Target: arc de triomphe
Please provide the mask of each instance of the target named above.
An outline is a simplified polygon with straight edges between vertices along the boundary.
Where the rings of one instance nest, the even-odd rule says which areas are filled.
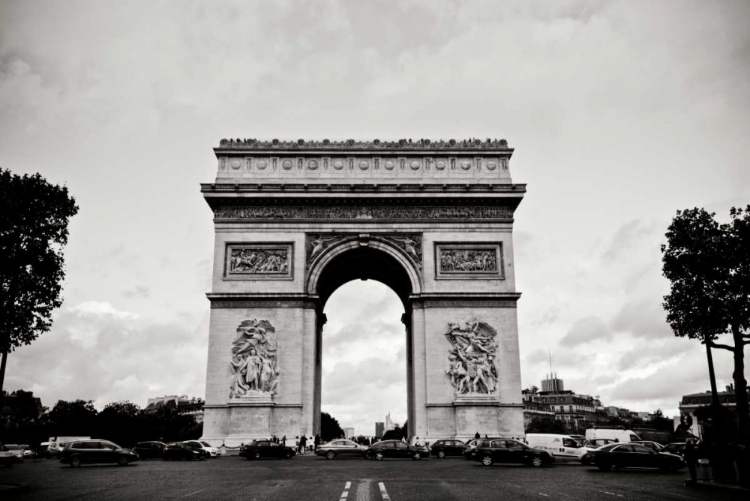
[[[428,440],[471,437],[477,432],[492,435],[522,435],[523,425],[516,305],[520,295],[515,289],[513,246],[513,215],[525,192],[525,185],[512,183],[508,164],[513,152],[505,140],[361,142],[352,141],[265,141],[241,139],[223,141],[214,150],[219,163],[215,182],[200,187],[214,214],[215,240],[212,290],[208,295],[211,309],[203,438],[215,444],[237,445],[258,437],[315,435],[320,428],[322,334],[325,322],[324,307],[331,294],[344,283],[356,279],[373,279],[392,287],[403,303],[407,351],[408,422],[411,435]]]

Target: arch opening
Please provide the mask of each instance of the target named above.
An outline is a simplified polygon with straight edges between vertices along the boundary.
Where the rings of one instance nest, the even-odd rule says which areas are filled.
[[[355,280],[345,283],[334,291],[326,305],[325,313],[327,321],[321,332],[320,345],[321,349],[320,410],[336,418],[348,437],[353,430],[354,436],[381,437],[385,430],[376,431],[376,422],[386,423],[386,414],[395,423],[404,424],[408,418],[407,344],[408,340],[405,327],[401,322],[404,310],[400,300],[391,288],[378,281],[365,281]],[[329,431],[322,421],[321,432]]]
[[[402,263],[393,256],[383,250],[367,246],[358,246],[351,248],[345,249],[324,262],[316,281],[311,285],[319,297],[322,311],[330,297],[339,287],[353,280],[374,280],[382,283],[391,288],[398,295],[406,312],[408,307],[408,300],[413,291],[413,280],[409,273]]]

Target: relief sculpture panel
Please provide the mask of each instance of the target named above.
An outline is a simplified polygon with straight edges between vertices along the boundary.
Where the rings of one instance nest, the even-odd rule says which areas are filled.
[[[281,244],[275,243],[255,243],[251,244],[228,244],[226,254],[225,279],[251,280],[266,279],[277,279],[292,278],[292,243],[285,243]]]
[[[474,320],[469,322],[448,324],[448,330],[445,335],[451,344],[448,357],[449,363],[449,369],[445,371],[457,395],[489,395],[495,393],[497,385],[498,374],[495,362],[497,346],[496,340],[497,332],[492,326],[484,322]]]
[[[502,254],[502,243],[453,244],[442,243],[435,243],[436,279],[451,279],[482,278],[499,279],[504,278]]]
[[[251,319],[242,321],[237,329],[237,335],[232,344],[232,358],[230,364],[232,376],[229,399],[253,398],[270,399],[277,391],[280,373],[277,366],[278,346],[275,329],[268,320]]]

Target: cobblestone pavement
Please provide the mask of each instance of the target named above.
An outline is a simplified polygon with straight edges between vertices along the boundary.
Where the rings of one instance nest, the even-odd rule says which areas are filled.
[[[507,465],[485,466],[461,459],[400,460],[370,461],[362,459],[328,460],[311,455],[290,459],[250,461],[234,456],[195,462],[166,462],[159,460],[140,461],[126,467],[110,465],[85,465],[76,469],[53,460],[27,461],[10,469],[0,469],[0,483],[27,483],[30,491],[2,497],[7,499],[52,500],[76,499],[113,501],[136,499],[140,500],[177,499],[201,500],[384,501],[441,500],[624,500],[743,500],[741,493],[703,491],[684,487],[686,472],[668,473],[644,470],[601,472],[596,469],[577,465],[560,464],[547,468]]]

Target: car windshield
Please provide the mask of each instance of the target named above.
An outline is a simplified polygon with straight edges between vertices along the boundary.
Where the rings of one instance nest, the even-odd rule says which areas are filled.
[[[199,442],[204,446],[206,447],[210,447],[212,446],[208,443],[203,441]]]

